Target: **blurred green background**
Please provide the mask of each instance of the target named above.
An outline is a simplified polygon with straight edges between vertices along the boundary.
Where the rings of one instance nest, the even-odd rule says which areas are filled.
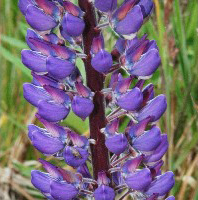
[[[175,174],[176,184],[171,193],[179,200],[198,200],[198,156],[197,152],[198,148],[198,117],[197,113],[198,109],[198,4],[197,0],[154,0],[155,4],[155,10],[150,19],[141,30],[140,35],[144,33],[148,33],[149,38],[157,40],[162,60],[162,64],[151,80],[155,85],[156,94],[164,93],[167,97],[168,103],[168,108],[160,123],[162,130],[168,134],[170,145],[168,152],[164,158],[166,163],[163,170],[172,170]],[[13,199],[26,199],[30,200],[42,198],[38,192],[32,188],[30,181],[30,170],[41,167],[36,160],[42,155],[32,147],[27,138],[27,125],[36,121],[34,115],[36,110],[23,99],[22,90],[22,83],[31,81],[30,71],[23,66],[20,60],[20,51],[28,46],[25,43],[25,38],[26,30],[28,26],[25,22],[24,18],[17,8],[17,1],[9,0],[0,0],[0,87],[0,157],[0,199],[6,200]],[[76,121],[74,129],[83,133],[88,133],[87,120],[84,124],[72,115],[66,121],[67,126],[72,126],[74,120]],[[107,32],[106,37],[108,38],[107,49],[113,46],[115,40],[111,33]],[[48,160],[52,159],[49,156]]]

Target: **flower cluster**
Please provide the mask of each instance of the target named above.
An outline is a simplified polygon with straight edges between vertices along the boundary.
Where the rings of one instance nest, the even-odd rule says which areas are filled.
[[[86,13],[81,8],[69,1],[59,0],[19,0],[19,7],[32,29],[27,29],[26,41],[30,50],[22,50],[22,63],[32,71],[33,81],[23,85],[25,99],[37,108],[36,118],[44,125],[43,129],[31,123],[28,128],[28,136],[34,147],[44,155],[64,160],[67,165],[73,167],[73,171],[66,170],[41,159],[39,160],[47,173],[36,170],[32,170],[32,184],[48,199],[68,200],[77,198],[91,198],[107,200],[112,200],[121,193],[125,195],[130,194],[133,199],[155,200],[164,198],[174,185],[174,175],[171,171],[161,174],[161,168],[163,164],[162,158],[168,148],[167,134],[162,134],[160,129],[156,124],[165,111],[167,106],[165,95],[154,96],[154,88],[153,84],[144,85],[146,79],[150,78],[160,65],[161,61],[158,48],[155,41],[147,39],[147,34],[138,39],[137,33],[150,14],[154,6],[152,0],[125,0],[118,8],[116,0],[95,0],[94,2],[84,1],[90,9],[96,8],[98,25],[93,29],[94,36],[89,47],[84,44],[82,33],[86,34],[86,27],[90,30],[90,23],[83,20]],[[104,103],[109,113],[106,117],[106,125],[99,131],[105,138],[105,145],[110,154],[108,171],[97,171],[97,178],[89,171],[91,167],[90,162],[91,146],[98,145],[98,141],[91,139],[79,134],[65,126],[61,126],[60,122],[67,117],[71,109],[79,117],[84,120],[93,113],[97,111],[98,102],[94,102],[95,92],[83,83],[83,78],[76,64],[76,58],[81,58],[86,63],[89,59],[92,69],[103,76],[111,75],[109,86],[99,91],[104,97]],[[109,25],[115,33],[119,37],[111,53],[105,50],[105,42],[102,32],[102,28]],[[122,133],[119,129],[123,116],[127,116],[130,120]],[[85,54],[85,48],[90,49],[89,55]],[[166,200],[173,200],[174,196],[169,196]],[[92,165],[92,169],[97,166]]]

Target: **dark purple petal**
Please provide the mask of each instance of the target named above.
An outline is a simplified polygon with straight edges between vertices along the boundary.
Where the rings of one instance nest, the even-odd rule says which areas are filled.
[[[94,3],[95,7],[99,10],[103,12],[110,12],[116,9],[117,5],[117,0],[107,0],[109,1],[103,0],[95,0]]]
[[[126,93],[126,92],[129,88],[133,79],[133,78],[134,77],[130,76],[127,78],[123,78],[121,74],[119,74],[118,77],[118,81],[117,85],[115,89],[115,91],[122,94],[122,93]]]
[[[142,161],[144,157],[145,156],[142,155],[138,156],[132,159],[126,161],[122,167],[122,172],[126,174],[133,172],[136,170]]]
[[[39,31],[42,31],[51,30],[51,29],[56,27],[57,26],[57,22],[50,16],[46,14],[40,9],[35,6],[28,6],[26,13],[26,19],[29,25],[33,28]]]
[[[143,95],[143,106],[145,106],[147,102],[148,101],[152,100],[154,97],[154,85],[152,84],[147,85],[142,91]]]
[[[55,3],[51,1],[47,0],[34,0],[38,6],[40,8],[47,14],[51,16],[59,18],[57,17],[60,15],[59,10]]]
[[[143,100],[143,97],[142,93],[139,88],[135,88],[130,91],[120,96],[117,100],[117,104],[122,108],[129,111],[134,111],[139,108]]]
[[[49,193],[50,191],[50,183],[52,179],[50,177],[47,173],[44,173],[37,170],[32,170],[31,173],[31,181],[35,188],[36,188],[42,192],[45,193]]]
[[[27,10],[27,8],[29,5],[33,5],[32,0],[19,0],[18,5],[19,8],[23,15],[25,15]]]
[[[84,149],[76,147],[75,148],[73,147],[67,146],[69,147],[66,147],[64,151],[64,156],[63,154],[66,163],[71,166],[75,168],[76,168],[85,163],[89,155],[88,151]]]
[[[160,144],[155,151],[153,151],[151,155],[149,155],[145,156],[144,161],[145,162],[147,163],[159,161],[163,156],[166,152],[168,148],[169,144],[168,143],[167,135],[166,134],[162,134],[161,137],[161,142]]]
[[[102,185],[98,187],[94,192],[94,196],[95,200],[114,200],[115,196],[115,194],[114,190],[110,187],[105,185]]]
[[[64,1],[63,3],[63,7],[64,7],[66,11],[74,16],[78,17],[82,17],[83,15],[83,11],[77,6],[71,2],[67,1]]]
[[[94,54],[98,53],[100,50],[104,49],[104,38],[102,34],[98,35],[98,36],[93,38],[91,49],[91,53]]]
[[[148,104],[139,111],[137,118],[138,121],[140,121],[150,116],[151,117],[151,121],[149,122],[154,122],[158,120],[163,114],[165,111],[167,107],[167,103],[165,95],[159,95],[153,99],[152,100],[148,102]]]
[[[143,23],[143,17],[142,12],[140,6],[135,6],[134,8],[127,13],[126,17],[117,23],[115,27],[115,32],[122,35],[128,35],[133,34],[139,31],[139,30]]]
[[[24,97],[28,102],[37,107],[38,107],[38,105],[39,101],[44,100],[50,100],[51,98],[47,92],[41,87],[37,86],[34,85],[29,83],[25,83],[24,85],[23,83],[23,93]]]
[[[60,104],[53,102],[45,101],[43,100],[39,102],[38,107],[38,113],[41,117],[50,122],[57,122],[66,118],[69,113],[70,109],[63,105],[64,104]]]
[[[61,174],[58,170],[58,167],[42,159],[39,159],[39,161],[42,165],[45,170],[54,178],[60,180],[62,180],[63,179]]]
[[[48,85],[58,88],[61,86],[59,82],[56,80],[52,78],[47,75],[39,75],[33,72],[31,73],[33,77],[33,81],[35,85],[41,86]]]
[[[111,67],[112,67],[113,63],[112,57],[110,53],[104,50],[101,50],[92,58],[91,63],[92,67],[97,71],[101,73],[104,73],[108,72]]]
[[[78,96],[75,96],[72,101],[72,109],[75,114],[84,120],[90,115],[93,110],[94,106],[93,102],[89,99]]]
[[[100,172],[98,172],[98,177],[97,181],[98,185],[109,185],[110,181],[111,180],[107,177],[106,172],[102,171]]]
[[[22,50],[21,54],[22,56],[22,63],[31,70],[35,71],[36,72],[47,72],[46,65],[46,61],[47,57],[37,52],[29,50]]]
[[[52,76],[56,79],[64,79],[71,74],[75,67],[76,66],[72,63],[66,60],[61,59],[56,57],[50,56],[47,58],[47,62],[46,64],[47,70],[51,76]]]
[[[118,130],[119,126],[119,118],[116,118],[116,119],[107,124],[105,128],[104,133],[108,136],[114,135]]]
[[[82,174],[83,177],[88,178],[92,178],[92,177],[90,173],[86,163],[82,165],[77,168],[77,172],[81,174]]]
[[[175,197],[173,196],[169,196],[169,197],[164,200],[175,200]]]
[[[125,181],[129,188],[136,190],[143,190],[149,186],[152,180],[151,173],[149,169],[148,168],[144,168],[144,169],[136,171],[135,172],[128,175],[127,176],[125,179]]]
[[[160,129],[156,126],[154,126],[151,130],[147,131],[143,134],[140,136],[136,138],[132,141],[132,146],[137,149],[141,151],[150,151],[154,150],[160,145],[161,141],[161,133]]]
[[[65,182],[52,181],[50,184],[50,193],[52,197],[58,200],[70,200],[74,198],[78,195],[79,191],[78,192],[77,188],[70,184],[68,184]]]
[[[82,19],[72,15],[73,14],[66,13],[63,18],[62,23],[62,25],[61,23],[63,30],[61,30],[70,36],[75,37],[80,36],[83,32],[85,25],[84,21]]]
[[[117,172],[112,173],[112,177],[113,181],[116,185],[119,185],[124,184],[124,180],[122,176],[121,172],[117,171]]]
[[[56,34],[52,33],[43,35],[42,36],[44,40],[52,43],[53,44],[64,45],[65,41],[64,43],[64,40],[60,39]]]
[[[83,148],[87,147],[88,143],[89,145],[89,140],[84,136],[77,134],[73,132],[68,132],[68,136],[71,140],[74,146],[80,147]]]
[[[31,29],[27,29],[26,40],[27,44],[30,48],[31,49],[34,51],[37,51],[37,48],[34,46],[35,45],[30,42],[32,41],[29,41],[30,38],[41,39],[41,38],[35,31]]]
[[[153,178],[156,176],[161,175],[161,167],[162,167],[164,163],[161,159],[160,161],[156,163],[152,166],[149,166],[149,168],[151,172]]]
[[[56,52],[55,51],[52,47],[50,43],[39,38],[26,37],[28,45],[32,50],[40,52],[44,55],[48,56],[51,55],[56,56]]]
[[[65,128],[56,123],[51,123],[45,120],[40,116],[37,113],[36,116],[39,120],[45,127],[50,134],[52,136],[58,138],[64,139],[64,141],[65,141],[67,137],[67,133],[65,129],[63,129]]]
[[[139,122],[140,123],[134,124],[132,125],[129,130],[129,134],[131,137],[132,138],[140,136],[143,134],[150,120],[150,117],[148,117],[146,118]]]
[[[39,151],[44,154],[48,154],[50,155],[54,154],[59,151],[63,149],[64,148],[64,144],[58,139],[51,136],[45,132],[41,129],[36,130],[32,130],[32,127],[29,127],[29,131],[28,135],[34,147]]]
[[[91,91],[88,87],[84,86],[82,82],[76,82],[75,85],[77,91],[80,96],[85,97],[87,98],[91,96]]]
[[[65,59],[72,62],[75,62],[76,56],[76,55],[75,51],[70,48],[66,47],[67,46],[62,46],[55,44],[51,44],[51,48],[55,51],[56,55],[57,56],[63,59]],[[50,54],[53,56],[55,55]]]
[[[174,176],[173,172],[170,171],[163,174],[164,175],[157,176],[155,180],[153,181],[152,182],[145,192],[147,195],[158,194],[160,195],[158,196],[163,196],[171,190],[175,183]]]
[[[128,145],[128,141],[125,135],[123,134],[118,134],[120,135],[115,135],[111,137],[106,138],[105,143],[105,144],[109,151],[118,155],[124,152],[126,149]]]
[[[140,0],[140,2],[138,4],[141,8],[143,15],[144,19],[145,18],[149,15],[150,15],[151,12],[153,7],[154,7],[154,5],[152,1],[153,0]]]
[[[57,103],[68,105],[70,103],[70,99],[68,95],[62,90],[52,86],[48,85],[45,85],[43,86],[45,90],[49,93],[53,100]]]

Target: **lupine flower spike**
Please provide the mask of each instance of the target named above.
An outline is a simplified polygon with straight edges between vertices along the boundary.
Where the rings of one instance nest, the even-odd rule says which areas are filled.
[[[96,0],[92,2],[87,0],[79,0],[77,5],[69,1],[63,0],[19,0],[18,6],[31,28],[27,30],[26,41],[30,49],[22,50],[21,54],[22,62],[31,72],[33,79],[31,83],[24,83],[23,87],[25,99],[37,109],[36,117],[41,122],[42,128],[31,123],[28,127],[28,136],[33,146],[45,156],[52,156],[60,160],[61,166],[68,165],[74,169],[70,171],[52,164],[42,159],[38,159],[45,171],[33,170],[31,174],[31,181],[34,187],[42,193],[45,198],[53,200],[91,199],[100,200],[107,200],[122,199],[129,194],[133,199],[152,200],[161,199],[172,200],[176,198],[167,195],[174,185],[174,175],[172,171],[162,172],[161,168],[164,163],[162,159],[168,148],[167,134],[163,133],[156,123],[164,113],[167,107],[166,98],[163,94],[154,96],[154,86],[151,82],[145,86],[145,79],[149,79],[158,68],[161,61],[156,41],[147,39],[147,35],[139,37],[138,32],[141,27],[151,15],[154,5],[152,0],[125,0],[119,7],[116,0]],[[59,124],[68,116],[71,111],[82,120],[89,118],[89,135],[84,135],[73,130],[69,127]],[[104,36],[105,26],[109,26],[119,38],[115,42],[111,53],[107,47],[108,42]],[[86,84],[78,68],[77,58],[83,60],[86,73]],[[130,119],[128,125],[121,131],[120,126],[126,118]],[[75,120],[72,126],[75,127]]]

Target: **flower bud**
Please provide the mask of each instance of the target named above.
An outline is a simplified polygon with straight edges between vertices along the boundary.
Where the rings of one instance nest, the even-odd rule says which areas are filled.
[[[56,153],[64,148],[64,145],[62,141],[61,140],[50,135],[50,133],[49,133],[43,129],[40,128],[33,125],[29,125],[28,130],[28,136],[32,143],[35,148],[42,153],[48,155],[52,155]]]
[[[27,9],[29,5],[33,5],[33,4],[32,0],[19,0],[18,2],[18,6],[23,15],[25,15],[27,11]]]
[[[133,111],[137,110],[140,106],[143,100],[143,96],[142,93],[139,88],[135,87],[137,88],[134,88],[130,91],[122,95],[118,98],[117,99],[117,104],[122,108],[128,111]]]
[[[170,191],[172,187],[173,187],[175,183],[174,176],[173,172],[169,171],[170,172],[167,172],[162,175],[156,177],[156,180],[155,178],[145,192],[148,195],[158,194],[159,196],[163,196]]]
[[[161,137],[161,142],[159,146],[153,151],[151,155],[149,155],[145,156],[144,161],[145,163],[149,163],[159,161],[163,156],[166,152],[168,148],[168,141],[167,136],[166,134],[162,134]]]
[[[114,30],[117,34],[122,36],[128,39],[133,39],[136,35],[143,23],[145,18],[149,15],[151,11],[153,6],[153,2],[150,0],[143,0],[139,1],[135,0],[127,0],[129,1],[124,1],[124,2],[114,13],[111,19],[110,18],[110,22]]]
[[[83,20],[84,19],[82,19],[71,14],[66,12],[66,13],[63,18],[61,23],[62,27],[62,32],[63,32],[72,37],[76,37],[81,35],[82,34],[84,30],[85,24]]]
[[[31,173],[31,181],[35,188],[36,188],[42,192],[45,193],[49,193],[50,191],[50,186],[51,176],[50,178],[49,174],[41,172],[37,170],[32,170]]]
[[[152,180],[151,173],[149,169],[147,168],[143,168],[145,169],[135,171],[135,172],[128,174],[125,179],[125,183],[127,184],[129,188],[136,190],[143,190],[149,186]]]
[[[126,149],[128,145],[128,141],[125,135],[123,134],[117,134],[106,138],[105,143],[105,144],[109,151],[118,155],[124,152]]]
[[[66,118],[69,113],[70,109],[64,105],[62,104],[57,103],[52,101],[47,101],[41,100],[43,101],[39,101],[38,106],[38,113],[41,117],[50,122],[57,122]]]
[[[24,85],[23,83],[23,93],[24,97],[28,102],[37,107],[38,107],[39,101],[44,100],[51,100],[51,98],[49,94],[41,87],[37,86],[34,85],[29,83],[25,83]]]
[[[49,56],[47,59],[46,64],[47,70],[51,76],[55,78],[56,79],[60,80],[64,79],[71,74],[75,67],[76,66],[72,63],[66,60],[61,59],[57,57]]]
[[[93,68],[97,71],[101,73],[107,73],[109,71],[113,64],[113,62],[111,54],[103,49],[101,50],[97,53],[96,53],[94,57],[92,57],[91,64]]]
[[[91,100],[89,99],[78,96],[75,96],[72,101],[72,108],[73,112],[83,120],[84,120],[90,115],[93,110],[94,106]]]
[[[151,118],[150,122],[154,122],[158,120],[163,114],[165,111],[167,107],[166,97],[163,95],[159,95],[147,103],[147,105],[140,110],[137,117],[137,120],[140,121],[150,116]]]
[[[50,183],[50,192],[51,196],[55,199],[65,200],[69,200],[75,198],[78,194],[79,192],[77,188],[71,184],[65,183],[67,182],[63,182],[55,181],[55,180]]]
[[[47,57],[37,52],[29,50],[22,50],[21,54],[22,56],[22,63],[31,70],[37,72],[47,72],[46,65],[46,61]]]
[[[134,148],[139,150],[140,151],[150,151],[154,150],[160,145],[161,141],[161,133],[160,129],[156,126],[153,126],[151,130],[147,131],[145,131],[142,135],[138,137],[133,139],[132,141],[132,145]]]
[[[35,6],[31,5],[30,4],[27,8],[26,13],[26,19],[28,23],[32,28],[37,30],[38,31],[45,31],[50,30],[54,28],[58,25],[57,21],[51,16],[42,11],[41,9]]]
[[[65,148],[63,155],[66,163],[71,166],[75,168],[76,168],[85,163],[88,158],[89,155],[87,150],[77,147],[71,147],[69,146]]]

